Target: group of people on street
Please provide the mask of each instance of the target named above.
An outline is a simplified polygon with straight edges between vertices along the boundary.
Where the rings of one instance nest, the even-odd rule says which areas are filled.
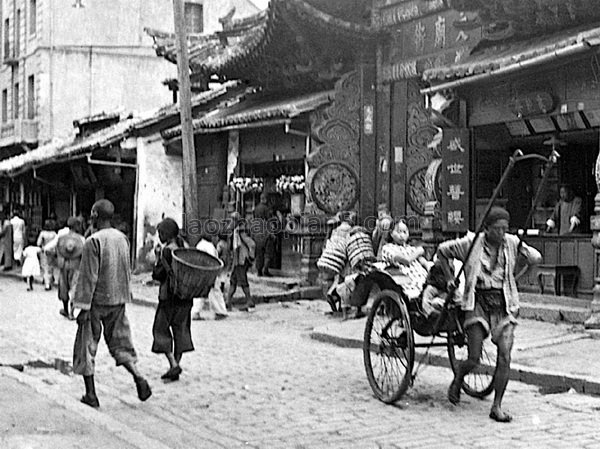
[[[59,297],[63,303],[62,315],[73,318],[75,309],[79,309],[73,355],[73,371],[83,377],[85,389],[81,402],[93,407],[99,406],[94,377],[95,357],[102,332],[112,357],[132,375],[139,399],[145,402],[152,394],[149,383],[136,367],[137,359],[125,306],[132,298],[129,241],[123,233],[113,227],[114,206],[109,200],[98,200],[91,209],[93,232],[84,240],[81,220],[71,216],[63,229],[53,230],[51,222],[46,222],[35,243],[23,248],[25,224],[17,220],[7,229],[5,216],[0,229],[0,258],[6,263],[16,257],[15,247],[23,261],[23,275],[32,289],[32,276],[39,276],[42,271],[45,286],[49,290],[58,270]],[[464,377],[478,365],[484,339],[489,335],[499,350],[494,381],[495,396],[489,415],[494,421],[509,422],[513,417],[501,408],[510,369],[510,359],[519,306],[517,279],[542,259],[539,252],[508,232],[510,216],[505,209],[495,207],[488,213],[482,234],[469,233],[464,237],[440,243],[433,262],[425,260],[423,249],[409,244],[409,229],[404,221],[395,222],[383,207],[373,237],[373,254],[386,263],[403,269],[415,292],[436,285],[429,305],[434,309],[443,306],[445,297],[435,299],[449,289],[444,283],[454,279],[454,259],[464,264],[464,287],[456,299],[464,313],[464,326],[467,336],[468,358],[462,362],[448,390],[448,400],[454,404],[459,402]],[[159,283],[159,300],[152,329],[153,338],[152,351],[166,356],[169,368],[161,377],[164,381],[177,381],[182,373],[181,361],[183,354],[194,350],[191,332],[193,298],[182,298],[174,291],[172,280],[173,250],[187,246],[174,219],[165,217],[157,227],[161,245],[152,274]],[[256,259],[259,274],[268,275],[268,256],[258,263],[259,253],[268,239],[253,239],[245,221],[234,212],[231,238],[220,236],[216,246],[209,235],[203,235],[195,248],[225,262],[223,273],[230,273],[228,293],[223,292],[226,277],[219,276],[210,290],[217,299],[214,306],[217,319],[226,318],[237,286],[242,288],[246,301],[242,311],[254,307],[247,276],[248,270]],[[255,212],[258,218],[267,220],[270,214],[264,200]],[[347,216],[336,226],[344,227],[351,228],[352,216]],[[6,236],[19,245],[7,249]],[[565,224],[577,225],[575,220],[563,217]]]
[[[29,245],[21,250],[20,261],[22,260],[21,275],[27,285],[27,290],[32,292],[35,279],[41,276],[45,290],[51,290],[53,285],[58,287],[58,297],[63,306],[60,310],[60,314],[70,319],[74,319],[73,299],[75,287],[77,282],[82,251],[85,240],[83,236],[81,219],[77,217],[70,217],[63,228],[57,229],[56,221],[51,219],[45,220],[43,227],[36,239],[29,239]],[[12,229],[24,228],[24,223],[23,226],[12,227]]]

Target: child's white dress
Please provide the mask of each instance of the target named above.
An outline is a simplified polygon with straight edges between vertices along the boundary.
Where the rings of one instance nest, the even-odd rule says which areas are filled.
[[[41,271],[39,259],[39,255],[41,252],[41,248],[37,246],[28,246],[23,250],[23,254],[24,260],[22,267],[22,277],[28,277],[32,276],[37,277],[41,275]]]

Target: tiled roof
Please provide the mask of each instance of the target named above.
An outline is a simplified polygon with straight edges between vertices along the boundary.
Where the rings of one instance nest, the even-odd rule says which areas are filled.
[[[15,176],[31,169],[46,165],[80,157],[93,151],[116,143],[124,139],[136,131],[140,130],[179,114],[179,105],[171,104],[161,108],[147,112],[141,116],[124,120],[100,131],[94,133],[82,139],[71,138],[66,140],[48,143],[28,152],[0,161],[0,177],[8,177]],[[192,107],[197,107],[208,103],[213,100],[225,95],[229,91],[236,92],[238,87],[242,88],[238,82],[229,82],[214,89],[199,94],[192,97]]]
[[[600,20],[600,8],[598,8],[598,0],[489,0],[445,0],[449,7],[462,11],[477,12],[479,17],[478,22],[483,25],[484,38],[495,40],[513,36],[533,36],[547,34],[568,28],[585,24],[589,24]]]
[[[194,120],[193,125],[195,131],[200,133],[205,132],[211,132],[222,128],[251,123],[262,122],[267,122],[279,119],[290,119],[329,103],[334,99],[334,91],[324,91],[316,93],[307,94],[286,98],[273,98],[260,93],[250,96],[237,103],[214,111]],[[162,137],[171,138],[181,134],[181,127],[175,127],[164,132]]]
[[[533,38],[527,40],[494,45],[473,53],[460,62],[455,64],[424,70],[423,79],[427,81],[440,81],[457,78],[465,78],[476,75],[495,71],[514,64],[525,64],[534,58],[546,55],[550,55],[560,50],[581,45],[593,46],[600,44],[600,28],[580,27],[574,30],[564,31],[548,36]]]
[[[124,139],[127,135],[136,119],[128,119],[101,131],[95,133],[77,142],[74,138],[70,140],[54,142],[41,146],[34,150],[0,161],[0,177],[4,177],[15,176],[28,170],[48,164],[75,158],[90,152],[95,149],[110,145]]]
[[[271,0],[269,9],[235,22],[231,29],[206,36],[188,36],[190,66],[194,72],[202,72],[208,74],[222,74],[233,67],[242,67],[258,57],[270,41],[277,38],[276,27],[281,25],[288,29],[283,17],[293,15],[300,29],[307,23],[318,27],[326,34],[335,34],[352,39],[356,42],[373,40],[381,35],[381,31],[365,25],[342,20],[322,12],[303,0]],[[172,62],[177,60],[174,35],[147,28],[147,33],[154,38],[156,54]]]

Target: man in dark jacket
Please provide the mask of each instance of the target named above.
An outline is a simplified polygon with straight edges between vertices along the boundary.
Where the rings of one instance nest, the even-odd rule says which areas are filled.
[[[258,276],[271,276],[269,269],[274,254],[275,244],[275,237],[272,231],[269,227],[270,221],[274,216],[272,209],[267,205],[267,196],[264,192],[260,198],[260,202],[256,207],[254,211],[254,220],[252,228],[252,235],[256,244],[256,267]]]

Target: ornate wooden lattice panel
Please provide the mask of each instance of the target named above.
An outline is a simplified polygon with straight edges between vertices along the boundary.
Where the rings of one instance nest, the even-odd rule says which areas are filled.
[[[342,210],[348,210],[355,207],[359,197],[360,149],[359,143],[360,133],[360,91],[359,76],[355,70],[344,75],[336,84],[335,99],[331,106],[313,114],[312,129],[317,142],[314,149],[308,157],[308,164],[309,168],[308,179],[310,198],[318,210],[312,210],[311,212],[323,211],[332,214]]]
[[[426,191],[426,174],[429,165],[436,156],[435,149],[428,147],[439,130],[431,122],[428,114],[423,105],[423,100],[416,83],[410,81],[408,91],[407,143],[406,159],[407,179],[407,214],[412,215],[423,215],[425,203],[430,196]]]

